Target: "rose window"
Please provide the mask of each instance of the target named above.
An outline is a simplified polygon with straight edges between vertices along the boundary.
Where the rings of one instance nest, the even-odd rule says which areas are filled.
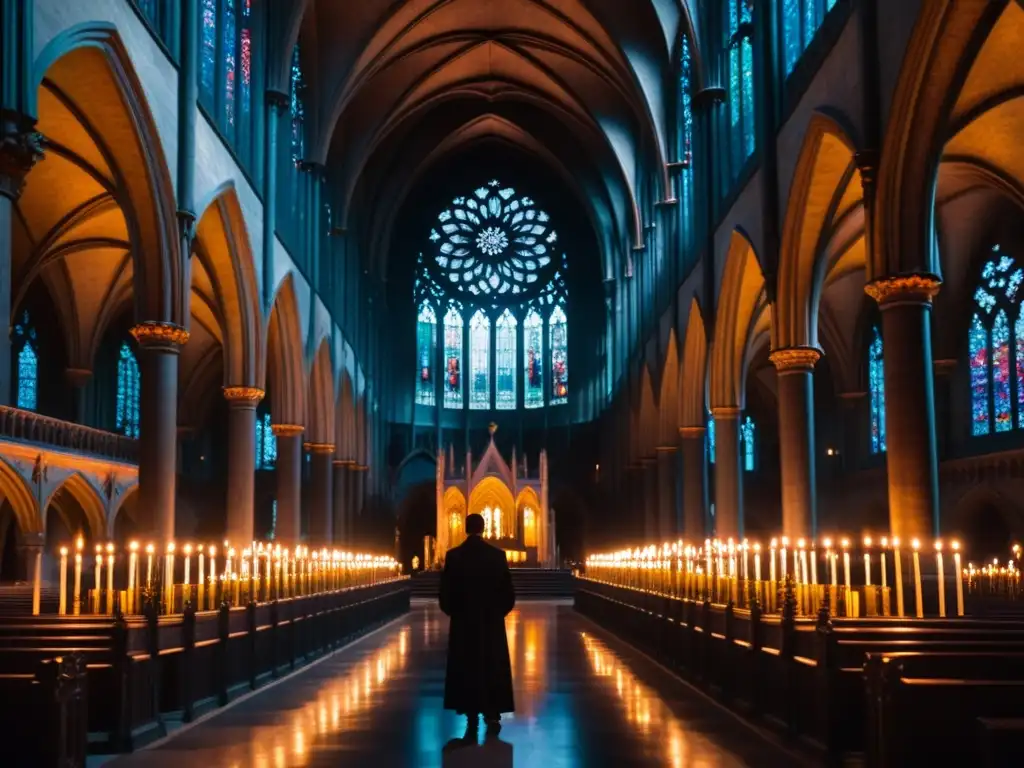
[[[550,227],[550,217],[545,211],[538,209],[532,199],[517,195],[514,189],[493,181],[465,197],[458,197],[438,217],[438,226],[431,231],[430,239],[437,249],[434,258],[445,282],[460,291],[474,295],[507,294],[528,298],[527,294],[535,294],[548,283],[557,266],[555,249],[559,237]]]

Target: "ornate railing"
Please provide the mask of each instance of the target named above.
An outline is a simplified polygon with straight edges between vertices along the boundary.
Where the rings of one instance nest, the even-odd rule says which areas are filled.
[[[39,444],[55,448],[87,453],[119,461],[138,463],[138,441],[125,436],[8,406],[0,406],[0,439],[9,439]]]

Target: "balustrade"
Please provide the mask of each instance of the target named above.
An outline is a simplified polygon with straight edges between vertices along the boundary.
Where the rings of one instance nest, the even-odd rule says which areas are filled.
[[[118,434],[61,420],[33,412],[8,406],[0,406],[0,439],[4,438],[44,445],[54,448],[91,454],[118,461],[137,463],[138,441]]]

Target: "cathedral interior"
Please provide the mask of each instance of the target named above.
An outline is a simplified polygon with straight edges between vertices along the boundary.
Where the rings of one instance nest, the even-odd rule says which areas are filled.
[[[194,558],[183,542],[225,542],[219,563],[229,591],[234,543],[252,542],[253,604],[260,602],[257,541],[266,541],[267,595],[301,594],[304,569],[283,556],[320,546],[321,587],[352,576],[332,548],[386,554],[393,574],[437,570],[471,512],[483,512],[490,537],[520,569],[579,569],[595,553],[676,542],[770,540],[775,582],[775,540],[884,536],[907,541],[955,539],[974,563],[1005,560],[1024,530],[1024,150],[1023,2],[1004,0],[0,0],[0,312],[11,319],[0,346],[0,598],[34,582],[36,609],[69,583],[67,552],[96,554],[97,610],[105,552],[167,550],[170,610],[181,565],[188,588]],[[432,659],[441,620],[431,608],[343,663],[387,665],[380,682]],[[748,756],[695,736],[685,746],[610,746],[622,765],[746,764],[788,760],[768,743]],[[521,671],[577,638],[536,605],[517,617]],[[577,677],[648,663],[587,633]],[[111,553],[107,572],[132,599],[139,577]],[[427,765],[440,757],[431,740],[397,756],[395,765]],[[557,675],[548,667],[525,685],[534,712]],[[209,753],[209,765],[271,764],[231,750]],[[549,731],[515,762],[563,750]],[[665,734],[692,728],[664,709]]]

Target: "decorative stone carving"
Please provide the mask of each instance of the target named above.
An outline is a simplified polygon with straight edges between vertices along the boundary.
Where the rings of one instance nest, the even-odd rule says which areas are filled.
[[[719,406],[712,409],[712,415],[716,420],[725,419],[723,420],[740,419],[743,410],[736,406]]]
[[[230,386],[222,388],[223,394],[226,400],[233,405],[243,407],[251,407],[255,408],[263,399],[265,395],[265,391],[257,387],[239,386]]]
[[[820,351],[811,347],[792,347],[773,351],[768,357],[779,372],[805,372],[813,370],[814,366],[821,357]]]
[[[300,425],[284,424],[272,424],[272,432],[277,437],[292,437],[300,435],[304,432],[304,427]]]
[[[32,481],[37,484],[41,485],[47,481],[49,477],[48,466],[46,459],[41,452],[36,456],[32,472]]]
[[[881,307],[891,304],[906,303],[930,303],[941,287],[941,280],[936,276],[928,274],[919,274],[915,273],[881,278],[873,281],[865,286],[865,293],[875,300]]]
[[[147,347],[159,347],[176,349],[189,341],[190,334],[183,328],[173,323],[165,322],[144,322],[131,328],[130,332],[140,346]]]
[[[689,426],[687,427],[680,427],[678,431],[681,436],[688,439],[703,438],[706,431],[706,427],[696,426]]]
[[[27,175],[34,165],[43,155],[42,143],[44,139],[40,133],[33,131],[8,133],[0,137],[0,194],[15,201],[22,192]]]
[[[322,443],[308,442],[304,444],[304,449],[314,454],[333,454],[335,450],[335,445],[328,443]]]

